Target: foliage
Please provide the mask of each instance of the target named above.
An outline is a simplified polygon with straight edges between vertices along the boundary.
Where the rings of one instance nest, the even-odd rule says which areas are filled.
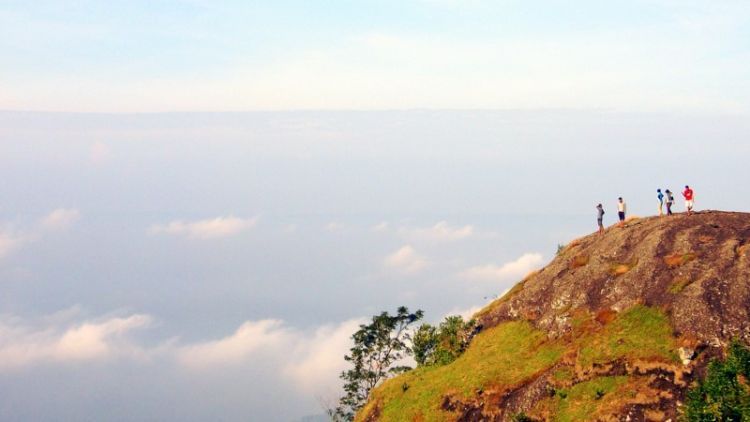
[[[715,360],[709,364],[705,379],[699,382],[697,386],[688,392],[686,404],[685,419],[691,422],[730,421],[745,421],[750,420],[750,387],[748,383],[750,376],[750,349],[737,342],[733,342],[729,349],[727,357],[724,361]]]
[[[566,247],[567,246],[563,244],[559,244],[557,245],[556,254],[557,256],[561,255],[564,251]]]
[[[423,311],[419,310],[412,314],[403,306],[398,308],[397,313],[391,316],[387,311],[373,317],[371,323],[366,325],[360,325],[359,330],[353,334],[354,345],[350,350],[350,354],[345,356],[345,360],[351,363],[352,368],[342,373],[340,378],[345,381],[344,390],[345,395],[340,399],[338,408],[329,410],[329,415],[335,420],[353,420],[356,413],[366,402],[370,391],[382,381],[393,375],[409,371],[409,366],[393,366],[406,356],[411,354],[411,350],[407,343],[410,339],[409,330],[410,325],[423,318]]]
[[[437,328],[428,324],[422,324],[415,333],[412,340],[413,344],[412,348],[416,362],[420,365],[442,365],[450,363],[463,353],[467,346],[470,339],[470,335],[475,325],[474,319],[465,323],[461,316],[448,316]]]

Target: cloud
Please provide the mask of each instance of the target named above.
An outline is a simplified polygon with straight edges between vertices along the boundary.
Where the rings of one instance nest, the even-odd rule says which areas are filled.
[[[280,343],[289,342],[291,334],[283,327],[283,321],[268,319],[255,322],[249,321],[244,323],[231,335],[221,339],[193,345],[181,348],[178,354],[179,362],[191,367],[201,367],[219,365],[235,364],[244,360],[252,353],[260,348],[276,348]]]
[[[364,319],[353,319],[337,324],[329,324],[317,328],[311,336],[303,337],[298,341],[291,355],[296,357],[285,364],[283,370],[284,374],[294,380],[296,385],[309,392],[316,391],[321,384],[332,386],[337,385],[338,374],[346,368],[347,364],[343,358],[352,346],[351,335],[358,330],[360,324],[364,323]]]
[[[0,259],[18,248],[22,245],[29,240],[25,235],[18,233],[12,228],[8,227],[0,230]]]
[[[476,305],[478,306],[473,306],[466,308],[454,308],[445,314],[443,318],[457,315],[461,316],[464,320],[468,321],[474,315],[479,311],[484,308],[485,305]]]
[[[64,230],[68,228],[76,221],[80,218],[80,212],[75,209],[64,209],[60,208],[53,211],[42,219],[40,223],[41,227],[46,230]]]
[[[54,318],[48,320],[49,324],[45,326],[35,326],[26,324],[22,319],[15,317],[5,317],[0,320],[0,370],[17,369],[36,364],[53,362],[62,363],[102,360],[125,356],[133,358],[144,357],[145,350],[132,342],[128,335],[133,330],[149,326],[151,319],[148,315],[135,314],[125,317],[112,317],[99,320],[86,321],[76,324],[65,326]]]
[[[391,254],[385,257],[384,262],[385,266],[406,273],[415,273],[424,269],[428,264],[427,260],[421,256],[417,254],[413,247],[409,245],[405,245],[400,248]]]
[[[420,228],[400,228],[398,232],[404,237],[418,240],[441,241],[453,241],[468,238],[475,234],[474,226],[468,225],[460,227],[452,227],[445,221],[441,221],[430,227]]]
[[[487,281],[516,279],[524,276],[531,271],[540,267],[543,262],[543,256],[538,253],[526,253],[514,261],[508,262],[500,266],[492,264],[471,267],[461,272],[459,276],[466,279],[483,280]]]
[[[374,232],[382,232],[388,229],[389,227],[389,223],[385,221],[383,221],[379,223],[373,226],[372,226],[371,230]]]
[[[11,225],[0,227],[0,259],[23,246],[39,241],[52,232],[65,230],[71,227],[80,217],[80,212],[75,209],[64,209],[60,208],[52,211],[38,221],[32,226],[19,229]]]
[[[188,222],[180,220],[176,220],[164,225],[154,225],[149,229],[149,233],[157,235],[164,234],[179,236],[183,236],[194,239],[208,239],[229,237],[252,228],[257,224],[258,218],[244,219],[231,216]]]
[[[361,318],[304,329],[290,327],[280,320],[270,319],[243,322],[233,333],[221,338],[182,344],[174,338],[169,338],[150,346],[138,341],[132,333],[153,326],[153,317],[143,314],[104,317],[74,321],[82,316],[80,308],[74,307],[50,315],[32,319],[9,315],[0,316],[0,372],[19,371],[39,365],[68,365],[86,362],[113,362],[117,360],[130,360],[147,364],[159,356],[159,365],[170,362],[185,373],[206,375],[228,367],[270,369],[279,375],[280,379],[302,392],[310,393],[337,390],[340,385],[339,374],[348,365],[343,358],[352,346],[351,336],[365,320]]]
[[[176,349],[175,354],[178,362],[190,370],[210,371],[217,367],[259,365],[275,367],[280,374],[292,382],[297,388],[307,392],[315,392],[338,386],[338,375],[346,366],[346,362],[343,358],[352,346],[351,336],[365,319],[352,319],[336,324],[326,324],[310,330],[302,330],[287,326],[280,320],[267,319],[258,321],[246,321],[233,334],[220,339],[183,346]]]

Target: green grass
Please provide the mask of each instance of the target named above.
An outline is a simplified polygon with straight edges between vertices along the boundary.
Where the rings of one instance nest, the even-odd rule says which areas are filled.
[[[574,377],[574,373],[572,368],[568,367],[563,367],[557,370],[552,374],[553,380],[560,382],[567,382],[572,381]]]
[[[550,406],[554,416],[553,420],[561,422],[570,422],[590,420],[595,420],[595,413],[601,406],[605,405],[609,402],[617,399],[616,395],[612,393],[620,386],[625,384],[628,380],[628,376],[613,376],[611,377],[602,377],[577,384],[569,389],[565,390],[563,394],[558,393],[554,398],[550,399]]]
[[[654,359],[677,363],[678,358],[675,352],[677,347],[668,318],[658,309],[637,305],[620,314],[614,321],[606,326],[592,338],[585,337],[581,339],[582,347],[579,354],[579,363],[585,367],[597,363],[611,362],[620,358],[641,359]]]
[[[495,387],[511,387],[554,365],[561,357],[564,350],[562,345],[547,342],[545,333],[535,329],[527,322],[514,321],[505,323],[481,333],[473,340],[470,348],[454,362],[448,365],[437,367],[422,367],[385,382],[373,392],[371,402],[383,402],[379,421],[404,420],[443,421],[449,415],[440,408],[444,395],[451,393],[462,398],[469,398],[475,396],[477,390]],[[402,387],[405,382],[410,386],[405,392]],[[366,408],[359,417],[368,413]]]
[[[536,329],[526,321],[507,322],[481,332],[473,340],[466,352],[453,362],[443,366],[421,367],[385,382],[373,391],[369,403],[359,414],[357,420],[362,420],[377,407],[380,421],[444,421],[452,416],[439,408],[446,396],[462,399],[476,398],[478,390],[504,389],[514,387],[557,364],[567,352],[578,351],[577,364],[585,368],[597,363],[607,363],[621,359],[634,360],[638,359],[671,363],[679,361],[676,353],[677,345],[667,317],[660,309],[637,305],[617,315],[614,320],[601,327],[590,313],[583,312],[575,313],[572,319],[573,331],[571,338],[548,339],[545,332]],[[553,414],[560,414],[560,420],[574,420],[581,415],[589,416],[592,409],[598,409],[610,399],[608,392],[623,381],[618,377],[603,377],[578,384],[564,391],[566,395],[564,399],[559,395],[546,401],[549,407],[553,404]],[[571,369],[563,367],[556,370],[551,376],[562,385],[576,376]],[[604,397],[588,399],[595,396],[599,389]]]

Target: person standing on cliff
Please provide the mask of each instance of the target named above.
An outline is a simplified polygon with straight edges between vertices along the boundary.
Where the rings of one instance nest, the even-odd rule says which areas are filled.
[[[661,217],[663,214],[664,194],[662,193],[660,188],[658,189],[657,190],[657,197],[659,202],[658,207],[658,215]]]
[[[684,192],[682,193],[685,200],[685,205],[687,212],[688,215],[691,215],[694,203],[693,201],[694,193],[692,189],[687,185],[686,184]]]
[[[667,188],[665,192],[666,194],[666,202],[667,214],[668,216],[673,215],[671,208],[674,202],[674,198],[672,192],[668,189]]]
[[[599,203],[596,207],[598,214],[597,218],[598,228],[598,232],[600,235],[604,233],[603,218],[605,212],[601,203]]]
[[[619,197],[617,206],[618,208],[619,224],[618,222],[619,227],[623,227],[624,226],[626,211],[626,203],[624,202],[622,197]]]

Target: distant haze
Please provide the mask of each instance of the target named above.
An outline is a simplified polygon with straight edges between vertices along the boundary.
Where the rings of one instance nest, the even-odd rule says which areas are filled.
[[[125,114],[0,113],[0,222],[0,380],[0,420],[80,419],[99,414],[108,419],[163,419],[292,420],[322,411],[319,403],[335,399],[349,336],[364,317],[402,305],[424,309],[432,322],[450,313],[469,314],[552,257],[557,245],[594,230],[596,202],[604,203],[606,224],[614,223],[616,198],[623,195],[633,216],[656,213],[656,188],[695,187],[697,208],[750,210],[750,190],[745,181],[750,126],[744,118],[724,115],[549,111],[442,111]]]

